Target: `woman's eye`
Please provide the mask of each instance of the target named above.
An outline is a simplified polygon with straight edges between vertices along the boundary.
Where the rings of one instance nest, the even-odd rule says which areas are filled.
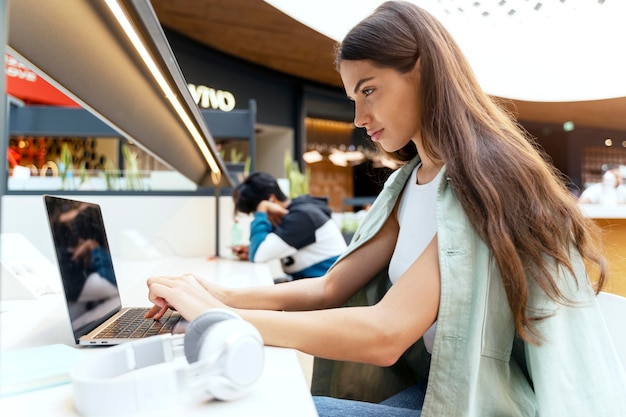
[[[365,96],[369,96],[372,92],[373,94],[374,89],[372,88],[366,88],[362,90],[362,94]]]

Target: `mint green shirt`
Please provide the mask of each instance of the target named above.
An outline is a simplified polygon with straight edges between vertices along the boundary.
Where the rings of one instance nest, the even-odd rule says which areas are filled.
[[[550,317],[539,322],[538,327],[545,340],[540,346],[527,344],[517,337],[499,272],[489,250],[473,229],[465,215],[444,172],[439,187],[437,199],[437,219],[441,288],[437,328],[430,364],[428,387],[421,417],[489,417],[493,416],[598,417],[626,417],[626,377],[613,347],[580,256],[572,249],[573,262],[580,285],[576,287],[574,278],[567,271],[561,271],[563,292],[579,305],[569,308],[551,300],[531,282],[528,312],[550,313]],[[381,368],[370,365],[315,359],[312,394],[377,402],[419,380],[426,372],[429,357],[420,339],[393,367]],[[364,243],[378,231],[390,214],[412,170],[418,162],[417,158],[392,174],[356,233],[344,257]],[[378,301],[391,284],[384,269],[346,305],[371,305]]]

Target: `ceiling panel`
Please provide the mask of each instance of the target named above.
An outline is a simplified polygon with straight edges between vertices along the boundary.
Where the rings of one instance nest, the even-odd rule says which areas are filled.
[[[228,54],[277,71],[327,85],[341,87],[341,81],[334,67],[333,61],[334,41],[303,25],[261,0],[151,0],[156,12],[164,26],[210,47]],[[579,102],[559,103],[512,101],[519,119],[523,120],[561,124],[570,120],[577,126],[593,127],[626,131],[626,97],[615,99]]]

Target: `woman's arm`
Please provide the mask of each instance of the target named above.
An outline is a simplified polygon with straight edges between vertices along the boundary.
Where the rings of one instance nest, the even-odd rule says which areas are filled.
[[[241,309],[295,311],[314,310],[341,306],[359,289],[372,279],[374,275],[389,263],[397,237],[398,227],[394,216],[390,216],[379,232],[370,240],[341,261],[323,277],[297,280],[278,285],[246,288],[229,288],[220,286],[191,275],[179,276],[159,276],[148,278],[149,298],[155,305],[147,316],[159,319],[170,305],[179,311],[186,319],[191,320],[208,308],[225,306]]]
[[[433,323],[438,315],[440,280],[436,235],[423,253],[392,287],[377,305],[366,307],[334,308],[316,311],[288,312],[250,310],[237,310],[237,313],[257,327],[261,333],[266,344],[294,348],[319,357],[368,363],[384,366],[391,366],[408,347],[420,338]]]
[[[373,239],[343,260],[324,277],[307,279],[273,286],[248,289],[220,289],[215,298],[208,289],[214,287],[192,278],[157,277],[149,279],[150,297],[158,311],[163,306],[172,305],[189,321],[210,307],[231,307],[260,330],[266,344],[294,348],[313,355],[333,359],[365,362],[386,366],[395,362],[399,356],[427,330],[436,318],[439,301],[439,269],[436,237],[418,259],[392,287],[378,304],[368,307],[333,308],[341,305],[389,262],[397,236],[397,225],[392,215],[382,229]]]

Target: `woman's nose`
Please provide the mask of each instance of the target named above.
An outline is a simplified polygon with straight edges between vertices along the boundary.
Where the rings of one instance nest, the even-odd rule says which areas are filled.
[[[357,107],[355,105],[355,110],[354,125],[359,128],[366,127],[368,120],[364,112]]]

